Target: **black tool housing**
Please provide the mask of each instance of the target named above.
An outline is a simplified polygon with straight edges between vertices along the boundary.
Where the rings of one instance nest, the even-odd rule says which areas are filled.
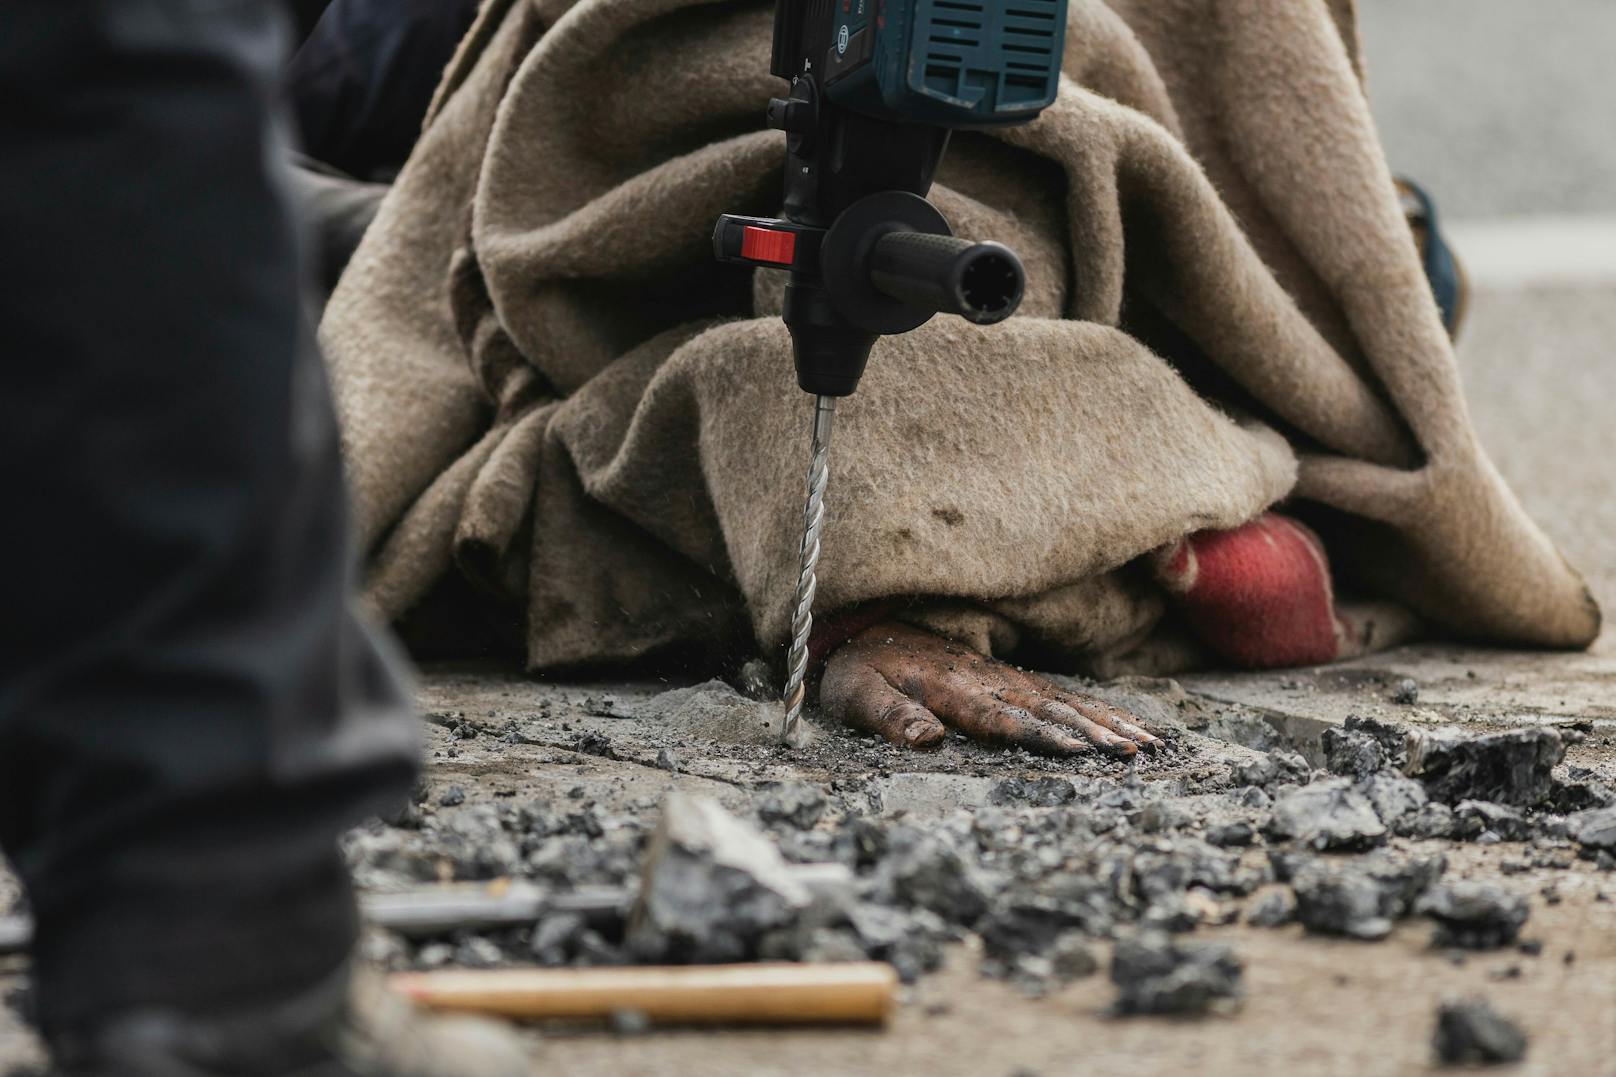
[[[769,102],[767,122],[787,134],[783,220],[773,222],[729,216],[720,219],[714,235],[715,255],[724,260],[790,271],[783,316],[791,334],[799,385],[814,395],[845,396],[855,391],[878,335],[908,332],[939,312],[958,314],[982,325],[1011,316],[1025,291],[1024,271],[1015,253],[998,243],[976,243],[954,238],[945,219],[925,198],[950,139],[949,126],[913,121],[879,101],[856,109],[825,95],[825,84],[844,78],[854,66],[877,62],[872,42],[888,16],[910,17],[916,4],[932,0],[778,0],[770,71],[792,83],[789,95]],[[913,108],[927,117],[949,114],[917,100]],[[969,0],[975,8],[1002,7],[1006,0]],[[993,117],[996,123],[1033,118],[1025,109],[1016,117]],[[1059,67],[1059,35],[1052,61]],[[846,33],[851,21],[860,28],[853,36]]]

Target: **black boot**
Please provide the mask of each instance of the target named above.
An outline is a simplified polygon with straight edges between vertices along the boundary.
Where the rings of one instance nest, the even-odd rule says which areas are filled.
[[[417,1010],[402,998],[389,992],[375,973],[342,973],[303,995],[247,1010],[202,1017],[158,1010],[121,1014],[94,1028],[56,1038],[53,1047],[60,1077],[423,1077],[526,1077],[530,1072],[528,1057],[512,1033],[493,1023],[472,1018],[431,1016]]]

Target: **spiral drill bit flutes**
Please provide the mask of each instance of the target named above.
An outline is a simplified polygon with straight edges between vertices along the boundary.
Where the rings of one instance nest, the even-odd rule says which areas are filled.
[[[811,459],[807,477],[807,496],[801,545],[799,576],[794,598],[786,684],[783,700],[786,712],[782,733],[783,742],[792,744],[801,717],[806,691],[805,682],[808,659],[808,643],[813,624],[812,607],[817,586],[816,569],[821,547],[820,538],[824,515],[824,495],[828,480],[828,457],[835,411],[835,397],[816,396],[812,435]]]

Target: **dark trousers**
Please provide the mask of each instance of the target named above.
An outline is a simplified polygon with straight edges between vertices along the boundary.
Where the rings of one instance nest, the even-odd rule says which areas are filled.
[[[37,922],[36,989],[47,1032],[128,1007],[225,1008],[314,983],[343,962],[356,934],[352,890],[335,848],[341,829],[407,796],[416,768],[415,732],[383,652],[350,611],[342,481],[328,390],[300,304],[299,247],[280,185],[271,101],[287,36],[277,8],[251,0],[6,0],[0,7],[0,595],[0,843],[23,878]]]
[[[309,156],[354,178],[391,180],[411,152],[441,75],[475,16],[478,0],[330,0],[317,23],[290,61],[285,76],[285,91],[297,122],[303,149]]]
[[[390,181],[412,150],[441,74],[476,14],[477,0],[310,0],[297,6],[299,18],[320,15],[285,71],[283,93],[297,124],[301,150],[292,173],[295,199],[314,227],[321,295],[329,295],[376,213],[387,187],[377,179]]]

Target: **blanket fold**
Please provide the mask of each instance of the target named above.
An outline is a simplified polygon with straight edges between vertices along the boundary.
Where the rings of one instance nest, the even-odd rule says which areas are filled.
[[[932,197],[958,234],[1007,242],[1023,256],[1029,289],[1018,316],[988,329],[945,318],[876,346],[861,391],[840,408],[818,601],[827,610],[899,595],[912,619],[998,652],[1034,653],[1057,665],[1163,670],[1194,655],[1148,559],[1200,532],[1238,529],[1281,503],[1314,527],[1347,588],[1404,606],[1445,632],[1504,643],[1580,648],[1597,636],[1600,615],[1582,583],[1502,482],[1471,430],[1454,359],[1397,200],[1363,93],[1351,2],[1337,0],[1072,0],[1064,74],[1056,104],[1029,126],[955,136]],[[530,669],[632,661],[668,648],[714,655],[749,637],[770,648],[786,636],[810,403],[794,384],[788,337],[777,316],[782,279],[714,263],[709,234],[719,213],[777,211],[784,136],[759,129],[762,104],[779,86],[767,73],[772,4],[744,0],[503,0],[487,3],[446,75],[420,142],[332,298],[323,325],[368,560],[367,596],[384,616],[400,618],[452,573],[524,616]]]

